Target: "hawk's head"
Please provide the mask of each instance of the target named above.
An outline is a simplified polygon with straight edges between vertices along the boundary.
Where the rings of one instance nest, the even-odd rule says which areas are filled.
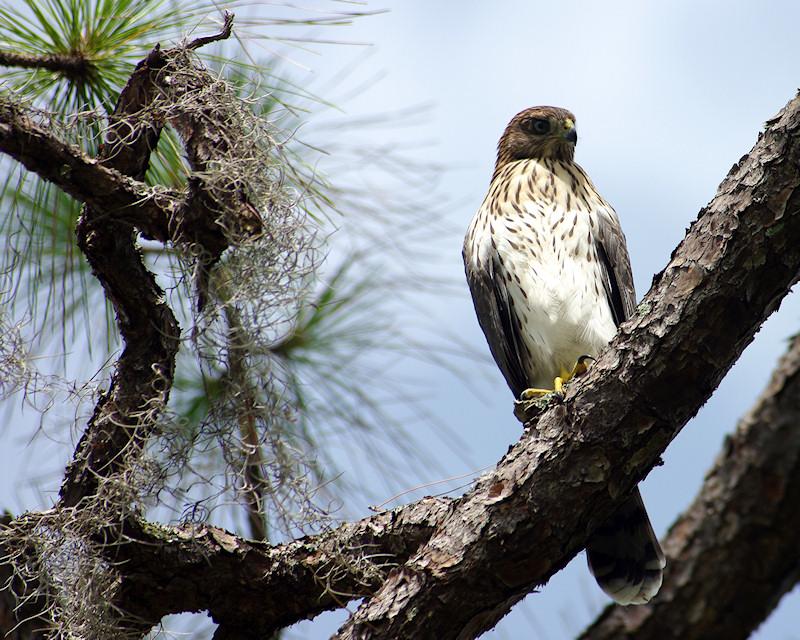
[[[524,110],[512,118],[498,144],[497,168],[506,163],[522,159],[557,159],[571,161],[573,158],[577,135],[574,115],[565,109],[548,106],[539,106]]]

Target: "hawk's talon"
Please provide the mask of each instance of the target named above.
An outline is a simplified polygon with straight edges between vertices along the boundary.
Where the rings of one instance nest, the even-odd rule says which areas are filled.
[[[533,388],[526,389],[520,394],[519,399],[515,401],[514,414],[521,422],[525,423],[530,420],[537,414],[546,408],[552,399],[562,399],[564,395],[564,386],[572,379],[584,375],[588,370],[590,361],[596,360],[591,355],[581,355],[571,371],[561,370],[561,375],[556,377],[553,382],[553,389]]]
[[[597,359],[589,355],[584,354],[584,355],[579,356],[574,367],[572,372],[571,377],[575,377],[580,376],[584,374],[588,371],[589,367],[589,361],[593,362]]]
[[[520,394],[518,402],[522,402],[540,399],[548,395],[553,393],[555,389],[530,388],[526,389]]]
[[[587,355],[581,355],[577,360],[572,370],[568,371],[562,368],[561,374],[554,379],[552,389],[534,388],[525,389],[519,396],[518,402],[524,402],[538,400],[555,393],[563,395],[564,385],[574,378],[585,374],[588,370],[588,361],[595,361],[594,357]]]
[[[570,381],[574,378],[582,376],[588,371],[589,365],[589,361],[595,361],[594,357],[587,355],[582,355],[577,358],[576,362],[571,371],[568,372],[562,368],[561,376],[555,379],[555,384],[564,384]]]

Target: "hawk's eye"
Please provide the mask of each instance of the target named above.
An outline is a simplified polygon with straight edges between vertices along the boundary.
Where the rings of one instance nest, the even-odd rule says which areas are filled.
[[[528,118],[522,124],[524,129],[529,132],[539,135],[549,134],[551,126],[549,120],[542,118]]]

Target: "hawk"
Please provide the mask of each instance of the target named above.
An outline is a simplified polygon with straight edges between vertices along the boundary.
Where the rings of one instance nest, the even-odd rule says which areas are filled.
[[[471,222],[465,238],[463,252],[466,274],[478,320],[496,362],[516,398],[530,398],[560,389],[588,357],[596,356],[614,336],[618,326],[635,311],[635,291],[625,239],[615,211],[600,195],[583,169],[573,161],[577,135],[574,116],[566,109],[544,106],[525,109],[511,120],[499,141],[496,163],[488,193]],[[616,513],[594,533],[587,545],[588,565],[602,589],[619,604],[641,604],[650,600],[660,588],[665,560],[637,488]]]

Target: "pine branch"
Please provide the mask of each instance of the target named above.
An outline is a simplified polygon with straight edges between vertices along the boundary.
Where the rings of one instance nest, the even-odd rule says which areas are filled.
[[[263,638],[286,626],[326,611],[340,608],[347,602],[375,591],[392,568],[406,560],[430,535],[449,508],[450,499],[426,498],[412,505],[341,526],[333,531],[279,545],[244,539],[210,526],[171,528],[131,522],[126,526],[123,544],[108,547],[107,555],[121,568],[122,582],[115,605],[127,612],[155,624],[163,616],[173,612],[207,609],[221,628],[216,638]]]
[[[11,67],[41,69],[63,73],[70,76],[84,76],[91,67],[91,61],[81,54],[56,54],[38,55],[21,53],[7,50],[0,50],[0,66]]]

